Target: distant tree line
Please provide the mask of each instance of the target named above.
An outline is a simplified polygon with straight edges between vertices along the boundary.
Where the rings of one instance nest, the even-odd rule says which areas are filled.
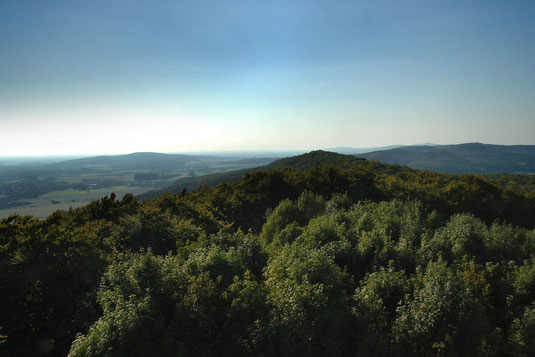
[[[160,178],[160,173],[148,172],[150,173],[136,173],[134,176],[134,181],[138,181],[155,180]]]
[[[58,182],[54,177],[44,178],[45,179],[33,178],[27,178],[14,181],[0,182],[0,209],[5,208],[9,208],[18,206],[28,203],[20,200],[35,198],[52,191],[68,189],[70,185],[66,182]]]

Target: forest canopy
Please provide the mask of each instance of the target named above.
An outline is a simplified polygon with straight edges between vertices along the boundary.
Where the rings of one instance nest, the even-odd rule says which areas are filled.
[[[39,355],[101,356],[322,355],[403,356],[501,355],[527,356],[535,354],[535,192],[503,177],[498,181],[476,175],[446,175],[360,160],[347,160],[341,165],[330,165],[325,159],[320,167],[309,162],[297,168],[289,166],[248,173],[235,181],[140,201],[130,194],[118,201],[114,194],[68,212],[57,211],[44,220],[14,215],[0,220],[0,336],[0,353],[10,356]]]

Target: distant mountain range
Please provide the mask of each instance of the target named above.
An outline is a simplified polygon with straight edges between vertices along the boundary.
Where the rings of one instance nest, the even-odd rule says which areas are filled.
[[[535,145],[494,145],[478,143],[458,144],[460,145],[406,146],[360,154],[356,156],[372,160],[392,164],[406,165],[412,168],[430,170],[448,173],[477,173],[481,174],[492,173],[535,173]]]

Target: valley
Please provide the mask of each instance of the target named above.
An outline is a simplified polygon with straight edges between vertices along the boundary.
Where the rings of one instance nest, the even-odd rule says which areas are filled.
[[[114,192],[119,198],[128,193],[138,195],[148,191],[169,186],[179,179],[201,176],[216,172],[221,172],[258,166],[276,160],[271,158],[229,157],[150,153],[135,153],[127,155],[101,156],[48,163],[46,157],[39,161],[15,163],[5,161],[0,167],[0,218],[15,213],[23,215],[32,215],[43,218],[55,211],[79,207]]]

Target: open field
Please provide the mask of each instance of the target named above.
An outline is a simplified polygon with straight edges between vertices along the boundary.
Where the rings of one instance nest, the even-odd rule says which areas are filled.
[[[151,153],[136,153],[126,155],[104,156],[48,163],[44,162],[40,163],[12,165],[0,164],[0,218],[14,213],[44,217],[58,209],[67,210],[71,207],[79,207],[114,192],[120,197],[127,193],[138,195],[157,188],[161,189],[172,185],[176,180],[218,172],[258,166],[274,160],[267,158],[233,158]]]
[[[130,187],[124,186],[114,186],[100,189],[85,191],[71,189],[67,190],[50,192],[43,195],[35,199],[25,199],[31,204],[5,209],[0,209],[0,219],[15,213],[21,215],[32,215],[43,219],[56,210],[67,210],[72,207],[73,208],[83,206],[94,200],[97,200],[114,192],[118,199],[122,198],[125,194],[130,193],[138,195],[155,188],[153,187]]]

